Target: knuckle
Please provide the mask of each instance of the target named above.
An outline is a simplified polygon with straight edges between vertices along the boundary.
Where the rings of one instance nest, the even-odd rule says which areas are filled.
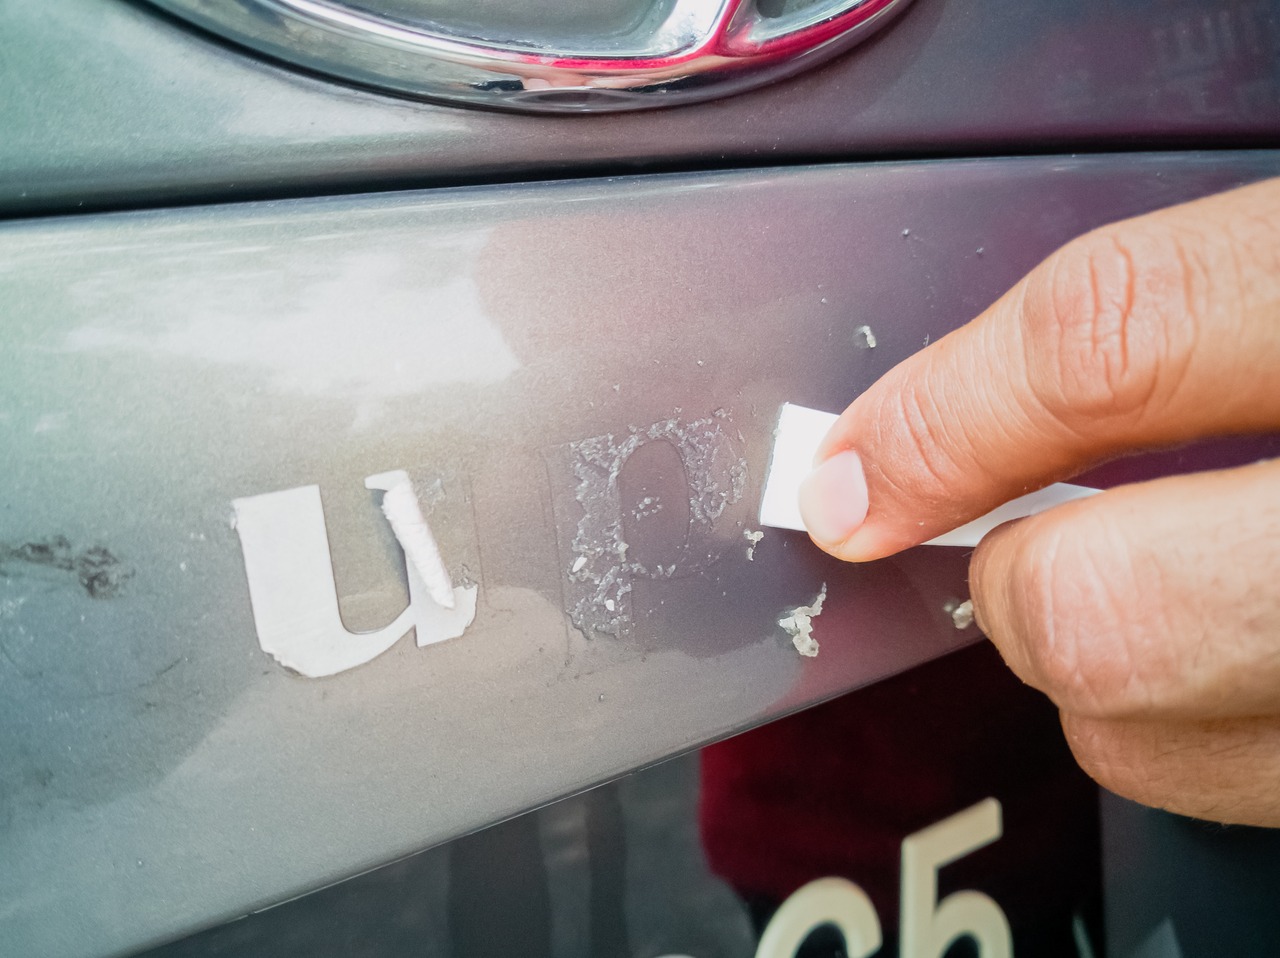
[[[941,441],[935,424],[945,420],[926,390],[918,388],[905,388],[892,391],[886,398],[887,408],[882,408],[876,418],[877,423],[892,424],[892,431],[886,438],[891,441],[880,443],[880,463],[885,481],[927,511],[934,511],[950,503],[953,497],[951,493],[965,477],[963,465],[957,461],[953,448]]]
[[[1075,516],[1070,524],[1048,517],[1046,532],[1023,541],[1019,563],[1024,579],[1020,593],[1026,610],[1023,628],[1030,683],[1044,691],[1059,707],[1091,716],[1126,713],[1147,700],[1133,664],[1135,632],[1130,628],[1130,609],[1138,593],[1134,577],[1123,557],[1128,554],[1116,531],[1086,515]]]
[[[1181,325],[1174,318],[1191,312],[1191,297],[1187,295],[1196,266],[1175,237],[1123,224],[1100,229],[1074,240],[1051,256],[1036,275],[1031,294],[1040,301],[1023,315],[1030,351],[1031,384],[1044,408],[1057,419],[1074,428],[1102,416],[1118,418],[1139,416],[1148,407],[1172,356]]]

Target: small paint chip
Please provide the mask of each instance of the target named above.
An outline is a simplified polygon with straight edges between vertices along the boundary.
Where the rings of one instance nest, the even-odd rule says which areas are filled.
[[[973,625],[975,618],[972,598],[956,605],[950,612],[953,624],[957,630],[963,630]]]
[[[875,335],[871,328],[867,325],[858,326],[854,331],[855,345],[860,348],[875,349],[877,345],[877,340]]]
[[[744,530],[744,537],[749,543],[747,547],[746,556],[749,561],[753,561],[755,548],[764,536],[763,531],[754,530]]]
[[[586,566],[588,559],[584,556],[578,556],[575,560],[571,568],[571,573],[575,574],[581,571]]]
[[[793,645],[803,657],[817,657],[819,650],[819,645],[813,637],[813,628],[812,619],[821,614],[827,593],[827,586],[824,582],[819,593],[810,605],[803,605],[789,611],[778,620],[778,624],[791,636]]]

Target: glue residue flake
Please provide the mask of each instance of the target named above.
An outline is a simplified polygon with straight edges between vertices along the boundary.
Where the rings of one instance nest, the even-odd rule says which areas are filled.
[[[729,413],[718,409],[710,416],[692,420],[675,417],[642,428],[630,427],[624,435],[606,434],[569,443],[564,448],[575,483],[575,498],[580,509],[570,547],[568,610],[573,625],[586,636],[603,635],[621,636],[629,626],[631,585],[636,578],[663,580],[699,572],[719,557],[710,539],[712,529],[728,507],[743,499],[747,474],[745,458],[740,454],[741,437],[732,435]],[[619,497],[619,475],[633,453],[650,442],[670,442],[682,462],[688,498],[689,526],[684,543],[663,562],[642,562],[628,557],[629,546],[622,538],[624,506]],[[625,507],[637,520],[649,517],[663,508],[663,498],[675,494],[676,489],[655,493]]]
[[[824,582],[819,593],[810,605],[803,605],[789,611],[778,620],[778,624],[791,636],[793,645],[802,656],[817,657],[819,650],[819,645],[813,637],[813,619],[821,614],[827,591],[827,586]]]

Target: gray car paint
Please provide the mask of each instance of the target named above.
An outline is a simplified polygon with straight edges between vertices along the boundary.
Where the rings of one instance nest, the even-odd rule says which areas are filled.
[[[0,215],[241,197],[261,197],[642,169],[772,164],[856,157],[1276,144],[1280,113],[1280,11],[1268,0],[1077,0],[1061,2],[934,0],[913,4],[893,26],[851,54],[819,70],[741,97],[646,115],[554,118],[509,116],[399,100],[286,69],[209,38],[142,5],[113,0],[0,0]]]
[[[893,364],[976,313],[1056,244],[1100,222],[1280,172],[1280,153],[1226,153],[925,162],[608,179],[140,212],[11,223],[0,227],[0,316],[6,348],[0,395],[7,477],[1,521],[0,642],[0,938],[28,956],[121,954],[321,885],[929,659],[976,637],[952,627],[946,605],[965,595],[965,553],[933,548],[860,568],[825,559],[802,536],[769,532],[748,562],[745,544],[779,402],[838,409]],[[405,640],[369,665],[323,681],[288,674],[258,649],[230,503],[234,498],[319,483],[347,625],[372,629],[403,607],[402,562],[361,479],[394,467],[443,478],[453,504],[440,535],[465,557],[482,593],[479,619],[462,639],[420,650]],[[700,543],[712,558],[684,564],[680,525],[626,532],[657,563],[678,555],[679,575],[634,581],[630,619],[616,636],[573,627],[573,537],[591,500],[574,480],[574,442],[719,415],[747,472],[744,486]],[[653,494],[682,511],[691,483],[669,443],[654,441],[618,477],[622,508]],[[776,624],[781,611],[810,600],[824,581],[829,588],[822,655],[802,662]],[[106,590],[94,585],[95,548],[115,558]],[[68,563],[31,561],[58,542],[65,536]],[[854,330],[873,327],[875,350]]]

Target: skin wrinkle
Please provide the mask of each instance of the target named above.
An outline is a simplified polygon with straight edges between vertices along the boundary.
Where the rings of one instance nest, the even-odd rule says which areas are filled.
[[[1268,584],[1276,578],[1271,548],[1280,535],[1263,522],[1245,538],[1227,536],[1221,524],[1235,528],[1252,520],[1247,503],[1267,489],[1266,477],[1257,482],[1240,482],[1241,476],[1226,471],[1153,484],[1158,498],[1148,498],[1148,509],[1120,519],[1108,538],[1089,532],[1101,543],[1097,551],[1125,564],[1126,574],[1111,569],[1106,574],[1119,598],[1111,602],[1118,612],[1115,643],[1132,634],[1145,644],[1133,647],[1138,660],[1148,664],[1139,677],[1149,691],[1149,696],[1115,704],[1114,715],[1214,715],[1231,715],[1265,700],[1278,675],[1265,669],[1266,658],[1257,655],[1280,625],[1275,616],[1261,628],[1250,628],[1254,603],[1262,602]],[[1205,504],[1184,515],[1170,510],[1182,490],[1191,501],[1245,503],[1226,515]],[[1228,579],[1214,571],[1235,561],[1250,572]],[[1134,527],[1141,533],[1126,535]],[[1127,603],[1124,596],[1139,597]]]
[[[1236,488],[1236,470],[1149,483],[1151,491],[1120,490],[1025,520],[991,534],[978,549],[971,572],[971,588],[986,631],[1003,647],[1016,635],[1031,650],[1037,650],[1050,615],[1060,659],[1066,657],[1067,642],[1079,645],[1076,664],[1059,666],[1046,651],[1044,673],[1032,683],[1047,690],[1058,704],[1097,717],[1135,715],[1235,714],[1261,700],[1280,678],[1280,669],[1268,670],[1265,663],[1279,655],[1258,656],[1257,649],[1280,631],[1280,609],[1256,627],[1249,622],[1274,607],[1265,587],[1280,576],[1270,549],[1280,538],[1280,522],[1265,518],[1244,541],[1230,537],[1212,520],[1223,517],[1207,504],[1184,514],[1167,507],[1185,497],[1209,504],[1229,497],[1227,491]],[[1271,472],[1254,477],[1234,514],[1224,516],[1229,528],[1248,520],[1250,497],[1266,493],[1273,481]],[[1248,578],[1220,582],[1200,570],[1228,564],[1234,557],[1250,570]],[[1035,604],[1042,582],[1052,582],[1058,591],[1052,603]],[[1016,645],[1005,657],[1018,672],[1033,667],[1032,660],[1020,663]],[[1055,566],[1042,572],[1047,561],[1036,549],[1043,549],[1052,542]],[[1208,646],[1203,670],[1191,666],[1199,646]],[[1208,521],[1208,544],[1195,535]],[[998,604],[991,585],[998,581],[1002,587]],[[1085,684],[1072,684],[1075,671],[1083,674]],[[1182,488],[1201,490],[1184,496]],[[1247,476],[1259,467],[1245,467]]]
[[[1024,626],[1032,648],[1032,662],[1038,669],[1042,690],[1061,706],[1059,699],[1065,697],[1064,690],[1080,679],[1078,659],[1072,650],[1068,654],[1058,636],[1059,611],[1057,570],[1059,566],[1062,541],[1060,533],[1048,536],[1037,548],[1036,540],[1024,539],[1021,551],[1034,553],[1029,562],[1025,560],[1019,564],[1034,570],[1029,577],[1031,587],[1024,594],[1031,598],[1031,621]],[[1043,630],[1036,630],[1036,622],[1043,622]],[[1040,631],[1039,642],[1035,631]]]
[[[1258,807],[1273,799],[1280,782],[1280,727],[1273,718],[1236,720],[1163,726],[1148,722],[1082,719],[1063,712],[1062,723],[1070,748],[1083,768],[1104,786],[1127,798],[1188,815],[1212,818],[1221,822],[1256,823]],[[1216,774],[1204,775],[1207,768],[1213,768]]]
[[[1060,273],[1075,264],[1071,258],[1081,241],[1077,240],[1052,255],[1017,286],[1020,291],[1016,310],[1009,325],[1016,330],[1022,345],[1021,388],[1009,390],[1007,397],[1029,422],[1047,436],[1057,433],[1068,438],[1067,453],[1089,449],[1096,438],[1093,417],[1076,415],[1070,407],[1067,383],[1060,371],[1063,365],[1060,360],[1068,351],[1064,344],[1068,338],[1070,323],[1061,320],[1062,311],[1056,290]],[[1038,327],[1047,323],[1057,332],[1057,349],[1045,348],[1046,331]]]
[[[1223,676],[1219,673],[1215,643],[1218,633],[1210,630],[1203,618],[1193,617],[1187,625],[1196,632],[1195,638],[1191,645],[1193,659],[1183,667],[1181,678],[1195,687],[1192,695],[1210,701],[1224,701],[1230,696],[1230,689],[1224,687]]]
[[[1267,583],[1277,579],[1271,544],[1280,540],[1280,529],[1265,516],[1259,517],[1248,537],[1242,540],[1227,536],[1212,508],[1201,506],[1192,521],[1173,524],[1167,536],[1176,542],[1162,564],[1154,553],[1150,560],[1166,577],[1170,570],[1209,569],[1209,577],[1198,590],[1191,587],[1191,581],[1178,581],[1166,588],[1165,604],[1178,613],[1177,626],[1182,648],[1192,653],[1170,663],[1182,667],[1173,680],[1180,682],[1181,702],[1198,703],[1202,710],[1233,711],[1258,698],[1257,685],[1273,683],[1280,670],[1267,665],[1280,659],[1280,647],[1265,651],[1268,636],[1280,635],[1280,624],[1272,602],[1265,601]],[[1246,577],[1227,577],[1213,570],[1230,566],[1233,560],[1250,571]],[[1194,541],[1187,532],[1207,524],[1210,530],[1205,544],[1189,545]],[[1228,528],[1249,520],[1247,507],[1225,517]]]
[[[947,422],[953,430],[968,422],[981,422],[1000,417],[992,415],[995,407],[982,400],[972,402],[969,389],[958,395],[947,395],[945,388],[946,378],[935,373],[926,378],[927,387],[924,391],[913,390],[919,414],[924,421]],[[971,481],[976,477],[986,484],[998,484],[1004,478],[991,468],[989,457],[983,455],[983,435],[975,437],[966,434],[965,442],[940,444],[947,456],[949,467],[962,478]],[[956,483],[949,475],[942,489],[942,506],[951,508],[949,518],[958,522],[964,521],[969,504],[956,501],[955,489],[964,487],[964,482]],[[936,397],[946,395],[950,402],[964,404],[962,409],[942,409]],[[965,364],[974,369],[982,368],[981,357],[965,356]],[[957,450],[966,457],[963,462],[956,460]]]
[[[1094,304],[1093,315],[1095,319],[1094,338],[1098,342],[1113,337],[1116,343],[1116,356],[1112,357],[1103,351],[1103,363],[1109,377],[1116,382],[1124,382],[1129,376],[1129,349],[1130,327],[1134,313],[1134,298],[1135,274],[1133,258],[1121,242],[1118,233],[1114,232],[1101,234],[1106,237],[1124,264],[1121,301],[1117,304],[1103,304],[1103,290],[1098,275],[1098,257],[1096,253],[1089,258],[1089,267]],[[1115,329],[1099,337],[1096,325],[1099,320],[1114,313]],[[1118,368],[1113,371],[1110,367],[1112,358],[1117,360]]]
[[[1260,321],[1274,323],[1280,312],[1280,230],[1273,218],[1280,217],[1280,203],[1263,218],[1255,213],[1252,206],[1245,204],[1242,213],[1242,222],[1261,227],[1259,236],[1252,231],[1244,234],[1239,221],[1228,221],[1226,231],[1231,240],[1223,250],[1233,279],[1229,288],[1234,294],[1230,303],[1218,308],[1235,321],[1229,335],[1242,335],[1253,313],[1260,314]],[[1259,250],[1271,250],[1270,262],[1246,265],[1246,257],[1251,259],[1257,256]],[[1248,308],[1250,303],[1256,304],[1253,309]],[[1246,357],[1246,364],[1253,357]]]
[[[1191,675],[1200,677],[1205,699],[1228,703],[1249,687],[1249,680],[1262,671],[1265,675],[1267,659],[1278,660],[1280,648],[1272,649],[1272,655],[1258,660],[1256,651],[1259,638],[1275,631],[1280,622],[1265,622],[1266,610],[1258,608],[1259,594],[1255,577],[1247,582],[1235,582],[1215,572],[1204,602],[1194,603],[1186,610],[1187,628],[1197,628],[1196,660],[1188,670]],[[1244,550],[1248,544],[1232,542],[1225,537],[1223,531],[1215,528],[1214,551],[1205,557],[1210,568],[1219,565],[1223,557],[1236,554],[1254,569],[1259,567]],[[1229,620],[1233,614],[1240,616],[1240,628],[1224,628],[1219,624]],[[1262,544],[1264,556],[1257,559],[1265,562],[1267,538],[1258,538],[1253,545]],[[1224,654],[1224,648],[1232,652],[1228,659]],[[1280,667],[1272,672],[1280,675]]]
[[[1125,617],[1123,628],[1129,640],[1121,639],[1118,644],[1126,656],[1126,680],[1120,692],[1114,712],[1131,715],[1154,712],[1166,704],[1161,700],[1171,683],[1177,685],[1177,660],[1169,661],[1167,636],[1175,634],[1176,624],[1171,617],[1178,588],[1170,579],[1168,571],[1159,561],[1153,562],[1146,552],[1128,548],[1124,529],[1112,525],[1108,547],[1123,566],[1124,586],[1112,585],[1112,602],[1122,603],[1124,593],[1138,598]],[[1155,581],[1147,584],[1148,577],[1154,577]]]
[[[974,358],[971,368],[998,367],[1003,363],[1019,374],[1019,383],[1013,388],[1000,389],[1000,381],[994,378],[984,378],[978,381],[982,399],[975,420],[986,424],[976,435],[985,453],[976,462],[991,486],[1006,486],[1009,480],[1003,472],[992,467],[990,463],[999,459],[998,451],[1015,443],[1035,452],[1043,467],[1036,480],[1022,483],[1010,490],[1012,494],[1023,494],[1062,478],[1068,472],[1070,459],[1057,452],[1045,434],[1059,431],[1061,425],[1037,398],[1028,373],[1038,365],[1032,338],[1025,335],[1029,282],[1024,281],[995,304],[995,321],[982,327],[979,343],[981,355]],[[1073,434],[1073,445],[1080,444],[1080,434]],[[1013,358],[1020,353],[1022,362]]]
[[[923,497],[930,504],[946,503],[948,489],[953,488],[957,465],[948,457],[948,448],[932,439],[928,416],[920,404],[926,390],[906,389],[891,394],[896,406],[888,418],[888,422],[896,422],[901,427],[895,431],[897,454],[917,465],[916,469],[906,468],[895,471],[896,475],[883,474],[885,481],[898,493],[894,498],[910,500]],[[907,477],[905,484],[898,476]],[[922,470],[925,482],[920,482]]]
[[[1158,294],[1152,298],[1158,341],[1153,345],[1152,352],[1157,357],[1150,392],[1144,399],[1144,414],[1137,428],[1139,433],[1154,426],[1157,433],[1161,431],[1160,421],[1168,417],[1168,408],[1184,405],[1187,396],[1195,393],[1193,370],[1201,350],[1202,329],[1219,321],[1206,306],[1196,306],[1194,292],[1194,270],[1185,244],[1179,236],[1173,235],[1171,245],[1174,259],[1178,261],[1178,270],[1183,299],[1182,308],[1170,311],[1167,303]],[[1222,285],[1211,281],[1207,267],[1203,267],[1204,289],[1210,290]],[[1161,402],[1156,402],[1156,394],[1161,393]]]
[[[1193,289],[1196,274],[1204,277],[1205,271],[1202,260],[1198,270],[1192,265],[1191,257],[1185,244],[1180,241],[1174,241],[1173,248],[1180,265],[1183,299],[1182,311],[1184,316],[1192,320],[1189,327],[1194,330],[1199,325],[1194,319],[1202,313]],[[1189,352],[1194,354],[1194,348]]]
[[[1151,703],[1151,690],[1141,679],[1128,637],[1131,630],[1123,595],[1142,595],[1136,588],[1136,577],[1123,542],[1124,534],[1104,518],[1094,514],[1075,524],[1056,523],[1057,563],[1052,571],[1054,582],[1068,584],[1079,581],[1076,602],[1057,603],[1057,608],[1067,607],[1065,621],[1055,624],[1055,633],[1071,632],[1069,644],[1072,652],[1057,703],[1086,715],[1102,716],[1142,709]],[[1062,543],[1071,542],[1064,568]],[[1118,557],[1127,568],[1114,568]]]
[[[1108,715],[1150,705],[1151,693],[1148,683],[1144,681],[1134,655],[1123,595],[1137,595],[1140,602],[1149,598],[1136,589],[1130,554],[1124,547],[1123,534],[1118,535],[1114,523],[1094,515],[1089,522],[1076,529],[1074,538],[1079,552],[1088,558],[1079,563],[1087,580],[1085,592],[1094,601],[1084,601],[1075,616],[1076,646],[1088,646],[1083,663],[1078,665],[1082,695],[1075,697],[1075,710],[1082,713]]]
[[[1158,362],[1139,371],[1130,364],[1128,345],[1134,323],[1142,321],[1143,306],[1134,302],[1134,290],[1137,280],[1132,257],[1121,240],[1122,228],[1111,227],[1068,245],[1060,255],[1062,265],[1055,272],[1055,286],[1051,303],[1053,321],[1059,329],[1058,352],[1049,356],[1051,369],[1065,371],[1065,377],[1059,376],[1060,406],[1049,411],[1068,420],[1077,415],[1087,422],[1102,417],[1116,421],[1136,418],[1143,411],[1158,378]],[[1056,286],[1065,271],[1073,283],[1079,283],[1079,270],[1085,270],[1093,307],[1082,316],[1070,293],[1065,293]],[[1113,269],[1117,265],[1122,269],[1118,280]]]
[[[1236,583],[1236,592],[1231,598],[1229,608],[1239,608],[1250,602],[1251,608],[1243,623],[1255,635],[1280,636],[1280,611],[1275,602],[1267,603],[1264,598],[1266,592],[1254,582]],[[1277,560],[1273,544],[1280,541],[1280,510],[1273,501],[1271,509],[1255,527],[1252,545],[1263,554],[1249,565],[1256,570],[1262,565],[1263,571],[1255,574],[1255,579],[1275,581],[1280,578],[1280,564]],[[1232,663],[1235,671],[1243,670],[1246,676],[1253,676],[1270,665],[1272,674],[1280,675],[1280,641],[1276,643],[1259,658],[1254,647],[1250,647],[1243,659]],[[1223,551],[1235,551],[1233,542],[1223,542]],[[1270,568],[1265,567],[1266,559],[1270,559]]]
[[[1125,282],[1124,300],[1120,307],[1121,315],[1127,317],[1132,317],[1135,307],[1135,286],[1137,271],[1133,256],[1117,235],[1113,239],[1117,251],[1125,263],[1125,268],[1124,272]],[[1122,375],[1126,373],[1129,367],[1130,339],[1128,333],[1127,323],[1121,338],[1121,352],[1123,367],[1121,371]]]
[[[1036,281],[1036,273],[1032,273],[1015,287],[1017,302],[1000,316],[1001,321],[990,325],[1004,335],[1017,337],[1022,361],[1014,366],[1020,372],[1018,387],[1010,392],[1010,397],[1028,423],[1042,423],[1046,417],[1056,426],[1066,426],[1050,414],[1039,391],[1033,371],[1039,364],[1039,354],[1036,348],[1036,338],[1028,336],[1027,318],[1030,314],[1029,303],[1032,292],[1032,283]],[[1078,443],[1082,437],[1070,429],[1065,430]]]
[[[928,491],[933,503],[941,505],[947,501],[949,489],[954,488],[957,474],[963,474],[967,464],[958,462],[954,457],[954,445],[932,442],[930,423],[945,422],[946,418],[937,402],[933,375],[928,370],[923,378],[924,387],[904,391],[901,410],[908,433],[912,456],[923,464],[930,478],[931,487]]]
[[[1274,203],[1270,209],[1258,210],[1253,204],[1239,203],[1236,217],[1226,222],[1225,227],[1233,241],[1230,245],[1230,250],[1237,263],[1236,277],[1238,289],[1252,293],[1252,282],[1245,282],[1245,277],[1256,277],[1258,283],[1273,291],[1273,296],[1280,291],[1280,243],[1276,242],[1280,232],[1277,222],[1280,218],[1280,203]],[[1259,270],[1245,270],[1239,266],[1239,257],[1242,250],[1254,255],[1267,250],[1272,254],[1268,261],[1258,263]],[[1257,227],[1256,234],[1252,231],[1242,236],[1243,229],[1245,225]]]
[[[1041,635],[1037,625],[1055,622],[1051,563],[1048,568],[1035,538],[1024,535],[1033,520],[1025,519],[1009,525],[989,536],[980,545],[971,568],[971,577],[975,586],[975,608],[984,609],[983,627],[1010,667],[1021,679],[1054,698],[1054,683],[1047,677],[1053,670],[1045,665],[1053,661],[1045,652],[1054,642],[1053,638]]]

